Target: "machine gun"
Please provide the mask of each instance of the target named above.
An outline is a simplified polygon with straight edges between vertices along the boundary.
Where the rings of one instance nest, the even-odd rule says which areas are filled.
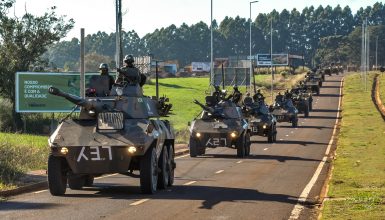
[[[210,114],[215,118],[225,118],[225,117],[222,110],[223,110],[223,109],[219,107],[220,108],[216,107],[212,107],[204,105],[197,100],[195,98],[194,103],[198,105],[202,108],[202,109]]]

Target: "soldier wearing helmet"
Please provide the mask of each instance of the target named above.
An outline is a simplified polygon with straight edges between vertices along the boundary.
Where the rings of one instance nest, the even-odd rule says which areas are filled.
[[[109,75],[109,71],[108,64],[104,63],[101,63],[99,67],[101,77],[102,76],[108,76],[109,80],[109,89],[110,91],[115,81],[113,77],[114,76]]]
[[[133,55],[126,55],[124,58],[123,63],[124,61],[124,66],[121,68],[117,68],[118,76],[116,80],[115,84],[127,83],[131,85],[135,85],[139,84],[141,87],[145,84],[146,80],[146,76],[145,75],[140,73],[139,69],[134,66],[134,59]]]

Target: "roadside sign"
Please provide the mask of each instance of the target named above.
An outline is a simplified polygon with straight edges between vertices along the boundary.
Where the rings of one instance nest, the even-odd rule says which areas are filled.
[[[72,111],[74,104],[63,98],[52,95],[48,93],[48,88],[53,86],[63,91],[74,95],[79,96],[80,92],[80,73],[49,73],[27,72],[17,72],[15,82],[16,112],[68,112]],[[86,73],[86,87],[92,75],[97,75],[100,73]]]
[[[271,55],[269,54],[257,54],[257,65],[260,66],[287,66],[288,64],[288,54],[272,54],[273,59],[271,59]]]

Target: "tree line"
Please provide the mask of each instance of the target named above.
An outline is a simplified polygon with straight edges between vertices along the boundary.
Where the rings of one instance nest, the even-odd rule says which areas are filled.
[[[384,36],[385,12],[385,5],[379,2],[370,7],[360,8],[354,15],[349,6],[343,8],[339,5],[334,8],[330,6],[306,7],[301,12],[295,9],[289,11],[285,9],[280,12],[274,10],[269,13],[260,13],[252,23],[252,53],[270,53],[270,28],[271,22],[273,29],[273,53],[287,53],[299,55],[304,55],[308,66],[319,63],[340,62],[346,64],[359,64],[360,60],[361,40],[361,23],[367,18],[370,26],[371,46],[372,51],[375,51],[376,36],[379,36],[378,43],[379,59],[384,65],[385,57],[385,40]],[[135,56],[146,55],[150,53],[163,60],[178,60],[181,66],[186,65],[194,61],[210,61],[210,26],[202,21],[189,26],[185,23],[178,27],[174,25],[158,29],[140,38],[134,30],[128,31],[123,31],[124,54],[134,54]],[[238,17],[225,17],[219,24],[213,20],[214,44],[214,57],[225,57],[249,54],[249,19]],[[58,42],[50,47],[44,57],[52,66],[77,71],[78,67],[80,46],[79,39],[73,38],[72,40]],[[109,64],[114,65],[115,43],[115,33],[98,32],[94,34],[87,35],[85,39],[86,53],[92,54],[95,60],[99,54],[99,60],[108,59]],[[371,53],[371,64],[374,60],[374,53]]]

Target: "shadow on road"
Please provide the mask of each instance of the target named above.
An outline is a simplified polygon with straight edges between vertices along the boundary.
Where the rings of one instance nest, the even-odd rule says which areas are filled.
[[[309,118],[314,119],[331,119],[336,120],[337,118],[336,116],[332,117],[334,116],[314,116],[310,115]],[[341,117],[337,117],[339,118],[337,119],[341,119]],[[300,128],[300,125],[299,126]]]
[[[0,205],[0,211],[20,210],[29,210],[48,209],[55,208],[63,205],[52,203],[37,203],[23,202],[11,201],[7,201],[5,202],[1,202]]]
[[[341,110],[331,109],[313,109],[312,112],[323,112],[332,113],[341,112]]]
[[[320,88],[340,88],[340,86],[323,86]]]
[[[319,162],[320,160],[311,159],[299,157],[286,156],[274,155],[251,155],[244,158],[245,159],[249,159],[268,160],[276,160],[280,162],[293,161],[315,161]],[[207,154],[200,156],[200,157],[223,158],[233,158],[238,159],[236,155],[220,154]]]
[[[316,96],[320,97],[341,97],[341,95],[339,94],[321,94]]]
[[[96,193],[92,194],[66,194],[65,197],[94,198],[128,199],[142,199],[147,198],[153,200],[163,200],[188,201],[193,200],[202,201],[200,209],[211,209],[220,203],[233,202],[256,203],[260,201],[269,201],[283,203],[296,204],[299,198],[282,194],[275,194],[260,192],[257,190],[238,188],[221,187],[213,186],[207,186],[191,185],[187,186],[177,185],[165,190],[157,192],[155,195],[146,195],[140,194],[139,186],[114,186],[107,188],[100,188],[98,183],[95,187],[85,189]]]
[[[300,125],[296,128],[301,129],[320,129],[318,130],[325,129],[330,129],[333,127],[317,126],[312,126],[304,125]],[[289,126],[286,125],[282,126],[278,126],[278,128],[292,128],[292,126]]]
[[[335,80],[325,80],[325,82],[336,82],[341,83],[341,81]]]

